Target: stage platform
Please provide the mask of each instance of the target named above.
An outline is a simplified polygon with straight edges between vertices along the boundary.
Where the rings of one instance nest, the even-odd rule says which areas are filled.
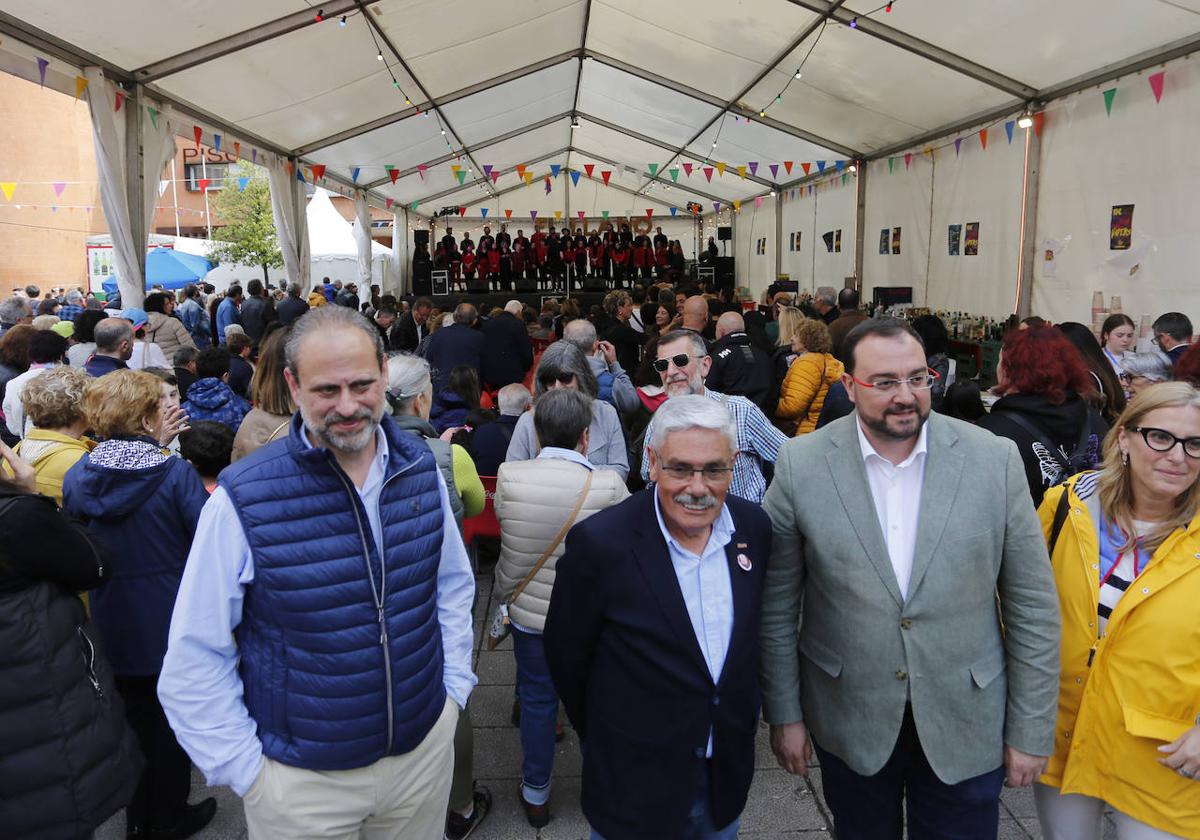
[[[435,306],[444,312],[450,311],[461,302],[468,302],[485,312],[495,307],[503,307],[511,300],[518,300],[523,304],[531,306],[539,312],[545,300],[553,298],[562,301],[568,297],[567,292],[547,289],[533,292],[504,292],[472,293],[458,292],[446,295],[429,295]],[[601,305],[607,292],[584,292],[573,289],[569,296],[577,301],[585,314],[592,305]],[[409,296],[404,299],[411,302],[417,296]]]

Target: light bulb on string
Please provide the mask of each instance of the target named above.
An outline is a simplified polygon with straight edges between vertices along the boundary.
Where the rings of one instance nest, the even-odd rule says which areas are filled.
[[[339,26],[343,28],[347,26],[347,15],[342,15],[339,21]]]
[[[319,23],[323,21],[324,19],[323,13],[323,9],[320,9],[315,13],[314,18],[315,22]]]
[[[384,57],[382,52],[381,50],[377,52],[377,56],[376,57],[378,61],[383,61]]]
[[[760,118],[765,118],[766,114],[765,110],[760,110],[759,114]]]
[[[801,69],[797,69],[794,76],[795,79],[801,79],[802,77],[802,73]]]

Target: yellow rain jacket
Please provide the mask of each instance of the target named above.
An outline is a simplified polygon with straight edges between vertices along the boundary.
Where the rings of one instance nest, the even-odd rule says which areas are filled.
[[[1104,637],[1098,638],[1100,506],[1095,473],[1089,471],[1070,481],[1069,511],[1051,557],[1062,615],[1062,649],[1055,751],[1040,781],[1065,793],[1077,793],[1101,799],[1128,816],[1168,833],[1200,838],[1200,781],[1189,780],[1159,763],[1158,747],[1173,741],[1200,722],[1200,516],[1168,537],[1157,549],[1110,616]],[[1039,513],[1047,540],[1064,487],[1048,489]]]

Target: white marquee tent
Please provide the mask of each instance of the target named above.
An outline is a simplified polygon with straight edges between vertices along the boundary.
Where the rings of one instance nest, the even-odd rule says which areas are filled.
[[[332,204],[329,192],[318,187],[307,205],[306,216],[310,246],[312,276],[318,279],[327,276],[334,280],[363,283],[359,270],[356,234],[351,224],[345,220]],[[371,240],[371,283],[384,285],[389,269],[391,249]]]
[[[1200,165],[1189,149],[1200,112],[1200,82],[1191,54],[1200,44],[1200,0],[900,0],[881,6],[881,0],[518,0],[502,4],[416,0],[265,0],[197,6],[177,0],[109,0],[102,14],[84,0],[0,0],[0,68],[75,95],[81,76],[97,128],[109,225],[133,242],[146,223],[135,196],[160,147],[152,126],[230,149],[270,167],[284,252],[299,266],[306,250],[297,175],[397,211],[397,242],[443,207],[465,207],[464,224],[513,212],[512,219],[618,215],[688,218],[691,201],[703,208],[703,225],[733,224],[738,281],[757,292],[783,271],[807,288],[855,279],[864,287],[912,286],[915,303],[991,315],[1032,308],[1051,318],[1085,320],[1095,292],[1120,296],[1131,315],[1177,307],[1200,313],[1200,289],[1188,272],[1200,259],[1200,240],[1187,229],[1200,210]],[[132,126],[140,133],[144,166],[117,139]],[[1132,231],[1121,241],[1112,228],[1133,205]],[[116,84],[133,107],[112,116]]]

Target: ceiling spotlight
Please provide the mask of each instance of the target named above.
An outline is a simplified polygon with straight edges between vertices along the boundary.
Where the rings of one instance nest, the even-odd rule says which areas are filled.
[[[1023,129],[1030,129],[1033,125],[1033,121],[1031,112],[1026,110],[1017,121],[1017,126]]]
[[[850,21],[849,26],[852,29],[857,29],[858,25],[858,18],[856,17]]]
[[[315,13],[314,18],[315,22],[319,23],[324,20],[323,12],[322,8]]]
[[[407,106],[411,106],[412,104],[411,100],[407,97],[405,99],[405,103]]]
[[[794,76],[795,79],[801,79],[802,77],[802,71],[798,68]]]
[[[446,132],[444,128],[443,127],[440,131],[441,135],[444,136],[446,135]]]
[[[347,27],[347,15],[342,15],[339,21],[339,27]]]
[[[384,57],[382,52],[381,50],[377,52],[377,56],[376,57],[378,61],[383,61]]]
[[[572,130],[580,128],[580,122],[578,117],[572,117],[571,126],[570,126]]]
[[[857,165],[853,163],[852,162],[848,168],[850,173],[856,173],[857,171]]]
[[[769,192],[769,196],[771,197],[775,197],[776,194],[774,190],[772,190]]]

